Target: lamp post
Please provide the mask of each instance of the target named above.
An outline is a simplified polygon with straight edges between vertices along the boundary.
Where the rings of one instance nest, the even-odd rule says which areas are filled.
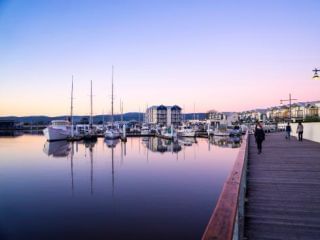
[[[320,78],[318,74],[319,71],[320,73],[320,70],[316,68],[313,70],[311,70],[315,73],[314,74],[312,78],[315,80],[320,80]],[[318,113],[319,115],[319,111],[318,109]]]
[[[284,104],[282,103],[288,101],[289,103],[289,121],[291,124],[291,109],[292,101],[295,100],[299,100],[297,99],[292,99],[291,96],[291,92],[289,95],[289,99],[284,99],[280,100],[280,104]]]
[[[315,73],[314,74],[312,78],[315,80],[319,80],[320,78],[318,74],[319,71],[320,73],[320,70],[316,68],[313,70],[311,70]]]

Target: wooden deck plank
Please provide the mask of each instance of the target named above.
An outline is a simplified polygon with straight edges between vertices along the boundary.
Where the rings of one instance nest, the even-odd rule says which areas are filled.
[[[247,202],[245,208],[245,237],[248,239],[317,239],[320,235],[320,144],[306,140],[300,142],[293,138],[289,141],[284,139],[283,133],[274,133],[266,136],[266,140],[263,145],[263,153],[258,156],[253,136],[250,137],[248,160],[247,187]]]

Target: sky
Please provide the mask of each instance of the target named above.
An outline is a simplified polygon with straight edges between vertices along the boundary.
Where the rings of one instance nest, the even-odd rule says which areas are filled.
[[[280,105],[280,99],[287,99],[289,94],[300,101],[320,100],[320,81],[312,80],[312,69],[320,66],[320,0],[263,0],[259,1],[213,0],[209,1],[195,0],[147,0],[96,1],[70,0],[0,0],[0,116],[46,115],[51,116],[69,114],[70,105],[71,79],[74,74],[74,113],[78,115],[90,113],[90,80],[93,80],[93,113],[98,114],[111,112],[111,69],[114,64],[115,112],[120,112],[120,98],[123,102],[125,112],[138,111],[145,111],[147,106],[163,104],[168,105],[178,104],[187,112],[203,112],[213,109],[220,111],[239,111]]]

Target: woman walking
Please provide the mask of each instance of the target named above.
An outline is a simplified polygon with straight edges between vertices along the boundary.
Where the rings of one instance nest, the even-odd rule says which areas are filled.
[[[303,139],[303,126],[301,122],[300,121],[297,127],[298,139],[300,141],[304,140]]]
[[[258,150],[258,154],[261,154],[262,150],[262,143],[265,139],[265,133],[261,123],[259,122],[258,121],[255,128],[255,132],[254,133],[257,145]]]

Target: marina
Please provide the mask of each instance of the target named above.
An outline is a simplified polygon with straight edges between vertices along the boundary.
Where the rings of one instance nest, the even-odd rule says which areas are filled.
[[[0,0],[0,240],[260,240],[320,240],[320,68],[318,55],[320,48],[318,33],[320,1],[267,1],[141,1],[137,0],[123,1]]]

